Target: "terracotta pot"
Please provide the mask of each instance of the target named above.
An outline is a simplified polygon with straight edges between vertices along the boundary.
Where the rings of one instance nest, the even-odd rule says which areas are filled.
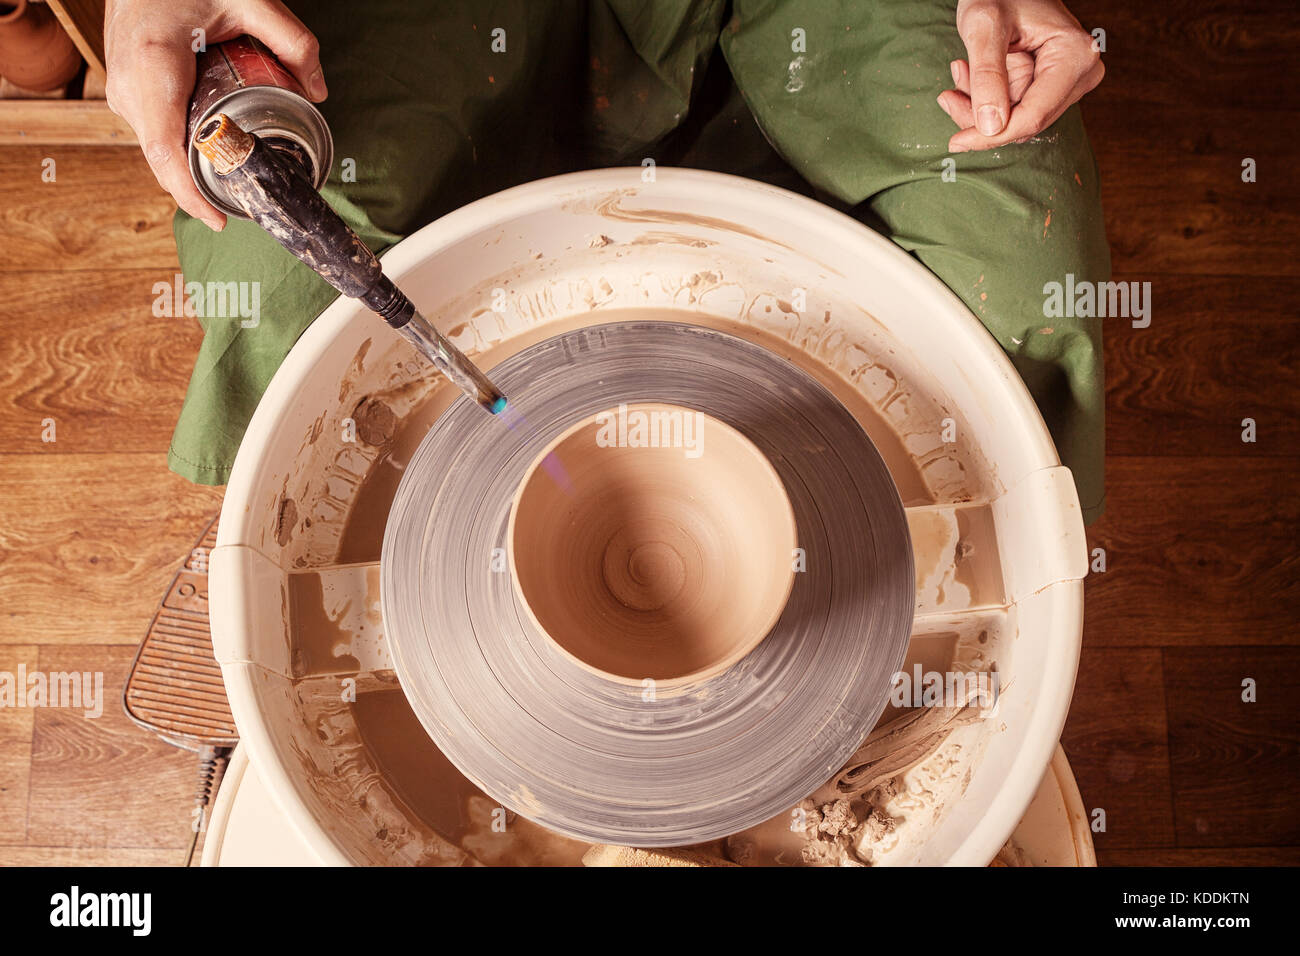
[[[67,83],[75,77],[81,65],[82,59],[71,39],[62,28],[52,11],[45,4],[31,3],[27,0],[0,0],[0,76],[25,89],[40,92],[52,90]]]

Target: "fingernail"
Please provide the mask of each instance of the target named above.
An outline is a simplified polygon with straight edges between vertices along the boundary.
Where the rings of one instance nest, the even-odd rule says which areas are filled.
[[[203,220],[207,226],[216,232],[221,232],[224,227],[224,223],[217,219],[213,218],[208,218]]]
[[[1004,122],[1002,111],[996,107],[987,104],[979,109],[977,117],[977,125],[981,133],[987,136],[995,135],[1003,130]]]
[[[944,97],[941,95],[935,99],[940,108],[947,114],[951,115],[948,108],[945,103]]]
[[[952,61],[950,64],[950,70],[954,86],[959,85],[959,70],[957,61]]]
[[[970,150],[969,148],[963,145],[949,146],[949,153],[962,153]]]
[[[314,100],[322,100],[326,98],[328,94],[327,88],[323,76],[323,68],[319,67],[310,75],[308,82],[308,91]]]

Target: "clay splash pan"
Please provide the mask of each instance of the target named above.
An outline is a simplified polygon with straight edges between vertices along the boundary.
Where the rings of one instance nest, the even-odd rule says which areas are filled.
[[[882,458],[851,414],[820,383],[769,350],[714,330],[667,320],[589,326],[540,342],[491,370],[512,403],[504,423],[459,400],[435,424],[412,459],[394,498],[382,552],[382,610],[398,678],[425,730],[462,773],[501,804],[560,833],[588,842],[678,847],[718,838],[771,818],[815,790],[843,765],[877,721],[908,644],[914,605],[913,556],[902,504]]]

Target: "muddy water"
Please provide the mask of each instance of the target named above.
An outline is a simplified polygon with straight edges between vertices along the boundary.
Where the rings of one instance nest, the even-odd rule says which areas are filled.
[[[364,744],[376,762],[384,778],[411,811],[444,838],[465,850],[478,862],[493,865],[578,865],[589,845],[557,835],[517,814],[508,814],[493,800],[485,795],[456,769],[427,735],[399,688],[359,693],[353,711]]]

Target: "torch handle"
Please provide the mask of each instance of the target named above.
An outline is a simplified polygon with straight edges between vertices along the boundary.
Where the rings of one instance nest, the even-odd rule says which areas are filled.
[[[414,344],[437,368],[467,394],[494,414],[504,410],[506,400],[480,369],[418,313],[410,299],[384,274],[380,261],[313,186],[302,167],[276,149],[241,128],[222,113],[202,124],[193,137],[196,148],[208,159],[236,204],[284,247],[343,294],[362,301]]]

